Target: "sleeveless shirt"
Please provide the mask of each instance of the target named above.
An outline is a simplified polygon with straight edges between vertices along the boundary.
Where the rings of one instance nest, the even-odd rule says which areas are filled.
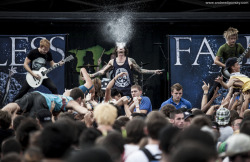
[[[125,75],[120,77],[115,81],[114,88],[116,88],[121,91],[122,91],[123,95],[126,96],[130,96],[131,94],[131,86],[133,82],[133,78],[132,74],[133,75],[128,62],[128,57],[126,57],[126,59],[123,65],[118,65],[116,61],[116,59],[114,59],[113,68],[113,72],[114,76],[116,76],[120,73],[123,72],[127,72],[128,74],[129,75]]]

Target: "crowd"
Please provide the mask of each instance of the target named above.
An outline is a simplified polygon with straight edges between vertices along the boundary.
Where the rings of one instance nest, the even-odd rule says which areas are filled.
[[[130,67],[136,68],[147,73],[162,73],[158,70],[150,71],[139,69],[135,63],[118,53],[118,57],[122,56],[120,61],[126,62],[128,71],[119,71],[110,81],[104,91],[101,87],[101,80],[96,77],[101,73],[90,74],[83,67],[80,72],[81,78],[85,81],[84,85],[65,91],[64,95],[47,94],[36,91],[27,93],[15,101],[4,106],[0,111],[0,126],[1,162],[108,162],[223,162],[245,162],[250,161],[250,113],[249,109],[250,95],[250,78],[240,73],[240,65],[235,57],[228,58],[225,65],[231,75],[230,79],[225,82],[222,77],[215,78],[215,82],[228,89],[227,95],[218,106],[212,103],[218,96],[218,86],[214,89],[211,97],[209,97],[210,85],[205,82],[201,88],[203,95],[200,107],[194,108],[190,102],[182,97],[184,88],[178,83],[173,84],[171,88],[171,97],[163,103],[160,108],[152,107],[150,98],[143,95],[141,85],[130,85]],[[119,66],[119,59],[105,67]],[[116,82],[125,83],[129,82],[126,86],[118,83],[115,87]],[[105,69],[100,72],[104,74]],[[124,49],[117,50],[124,52]]]

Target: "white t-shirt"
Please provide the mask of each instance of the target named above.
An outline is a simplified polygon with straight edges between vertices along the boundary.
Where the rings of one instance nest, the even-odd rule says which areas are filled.
[[[219,128],[220,132],[220,136],[218,140],[218,142],[223,142],[229,137],[232,135],[233,135],[233,130],[231,126],[228,126],[224,127],[220,126]]]
[[[124,147],[125,151],[124,152],[124,159],[125,161],[127,157],[138,150],[139,150],[139,146],[137,145],[129,144],[125,144]]]
[[[128,156],[126,160],[125,158],[125,162],[149,162],[148,158],[147,157],[143,151],[141,150],[137,150],[139,151],[136,151]],[[155,144],[149,144],[144,147],[149,150],[149,151],[153,156],[159,154],[161,154],[162,153],[160,149],[159,150],[159,145]]]

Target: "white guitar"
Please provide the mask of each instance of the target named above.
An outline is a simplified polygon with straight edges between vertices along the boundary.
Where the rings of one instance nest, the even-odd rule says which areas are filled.
[[[56,64],[48,69],[47,69],[44,67],[40,68],[39,71],[31,71],[35,74],[38,74],[41,78],[40,80],[36,78],[33,76],[28,72],[26,76],[27,83],[33,88],[35,88],[39,87],[42,83],[43,79],[49,78],[47,77],[47,73],[48,73],[59,66],[59,62],[58,64]],[[73,60],[75,58],[71,55],[66,58],[61,61],[66,62]]]

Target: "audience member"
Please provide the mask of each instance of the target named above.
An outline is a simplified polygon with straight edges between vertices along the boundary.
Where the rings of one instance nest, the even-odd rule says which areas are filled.
[[[144,132],[144,120],[140,118],[137,118],[130,121],[126,124],[126,133],[127,131],[126,144],[124,146],[125,150],[124,155],[124,159],[125,161],[127,157],[135,151],[139,150],[139,144],[142,138],[146,136]]]
[[[219,108],[216,112],[216,121],[219,125],[220,131],[220,135],[221,135],[219,139],[218,140],[219,142],[223,142],[224,141],[230,136],[233,134],[233,130],[231,126],[229,125],[230,119],[230,111],[227,109],[223,107]]]
[[[150,113],[149,114],[146,119],[145,124],[146,124],[145,131],[148,136],[148,143],[145,147],[140,150],[136,151],[128,156],[125,162],[135,162],[133,161],[147,162],[151,160],[147,155],[151,153],[151,157],[155,157],[152,160],[160,160],[162,152],[161,151],[159,148],[159,142],[158,137],[161,130],[163,128],[168,125],[169,125],[169,122],[162,113],[155,111],[154,111]]]
[[[182,111],[177,109],[171,112],[170,113],[170,120],[169,120],[172,125],[180,129],[183,129],[184,127],[184,115]]]
[[[40,126],[40,128],[44,128],[47,124],[51,124],[52,122],[52,116],[51,112],[47,109],[43,109],[39,110],[36,114],[36,118],[38,122],[38,123]]]
[[[117,110],[113,105],[106,103],[102,104],[99,104],[99,105],[95,107],[94,112],[94,118],[98,126],[98,128],[102,133],[102,134],[106,135],[108,132],[113,130],[112,126],[114,123],[117,117]]]
[[[14,136],[14,132],[11,128],[10,130],[11,121],[11,117],[10,114],[7,114],[9,113],[1,110],[0,111],[0,145],[2,144],[3,140],[4,140],[12,136]]]
[[[21,155],[22,151],[20,143],[14,138],[7,138],[9,139],[5,139],[2,143],[1,148],[1,158],[2,158],[6,155],[11,152],[14,152]]]
[[[160,110],[160,112],[164,114],[169,120],[170,117],[170,112],[175,110],[176,109],[174,105],[170,104],[167,104],[163,106]]]
[[[146,96],[142,96],[142,89],[140,85],[133,85],[131,88],[131,95],[133,99],[133,105],[132,103],[129,109],[132,111],[130,112],[133,112],[143,113],[147,114],[152,111],[152,107],[150,99]]]
[[[171,95],[173,96],[166,101],[162,103],[160,109],[165,105],[167,104],[171,104],[175,106],[177,108],[175,109],[185,108],[190,109],[192,108],[192,104],[187,100],[183,98],[182,99],[183,92],[183,88],[179,83],[175,83],[177,84],[172,85],[171,90]]]

